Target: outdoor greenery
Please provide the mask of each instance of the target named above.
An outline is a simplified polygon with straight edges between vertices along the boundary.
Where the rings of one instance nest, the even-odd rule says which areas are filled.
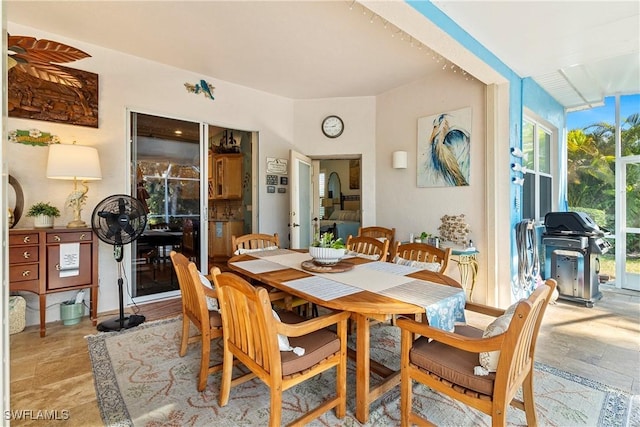
[[[25,216],[31,217],[35,217],[41,215],[49,216],[54,217],[60,217],[60,212],[58,208],[52,205],[47,202],[38,202],[30,207]]]
[[[602,122],[590,125],[582,129],[571,130],[568,135],[568,202],[571,210],[587,212],[597,224],[614,231],[615,221],[615,143],[616,129],[615,124]],[[628,167],[626,173],[627,226],[640,228],[640,167]],[[622,156],[640,155],[640,113],[633,113],[621,123]],[[629,234],[627,241],[627,249],[632,258],[640,258],[640,236]]]

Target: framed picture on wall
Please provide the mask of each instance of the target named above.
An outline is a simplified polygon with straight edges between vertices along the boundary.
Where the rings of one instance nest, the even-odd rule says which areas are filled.
[[[471,106],[454,111],[446,112],[424,117],[418,119],[417,164],[417,187],[433,187],[468,186],[470,177],[470,148],[472,111]]]
[[[349,160],[349,189],[360,189],[360,158],[355,160]]]

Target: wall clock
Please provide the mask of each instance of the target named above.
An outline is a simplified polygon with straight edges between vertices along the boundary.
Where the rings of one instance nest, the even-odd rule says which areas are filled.
[[[339,137],[342,133],[344,129],[344,124],[341,118],[334,115],[330,115],[325,118],[322,123],[322,130],[325,136],[331,138],[335,138]]]

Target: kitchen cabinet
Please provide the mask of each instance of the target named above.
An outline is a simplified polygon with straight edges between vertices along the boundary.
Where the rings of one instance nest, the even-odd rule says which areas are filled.
[[[242,154],[216,154],[212,156],[212,168],[213,175],[209,183],[209,198],[216,200],[223,200],[240,199],[242,195]]]
[[[77,291],[90,287],[90,315],[93,325],[97,325],[98,285],[98,240],[90,228],[65,228],[57,229],[10,229],[9,234],[9,279],[10,291],[23,291],[35,293],[39,296],[40,324],[40,336],[44,337],[46,333],[46,298],[48,294],[67,291]],[[60,259],[62,246],[69,244],[64,249],[77,245],[76,250],[63,250],[68,260],[74,261],[73,256],[78,256],[78,269],[64,270],[64,262]]]
[[[236,220],[231,220],[229,221],[209,221],[209,257],[218,258],[232,256],[231,237],[234,235],[239,236],[243,234],[244,222]]]

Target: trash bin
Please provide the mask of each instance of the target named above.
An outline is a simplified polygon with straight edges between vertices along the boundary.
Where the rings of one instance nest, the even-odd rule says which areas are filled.
[[[73,301],[65,301],[60,304],[60,317],[62,321],[65,326],[78,324],[84,315],[84,309],[85,307],[83,303],[76,303],[72,300]]]

